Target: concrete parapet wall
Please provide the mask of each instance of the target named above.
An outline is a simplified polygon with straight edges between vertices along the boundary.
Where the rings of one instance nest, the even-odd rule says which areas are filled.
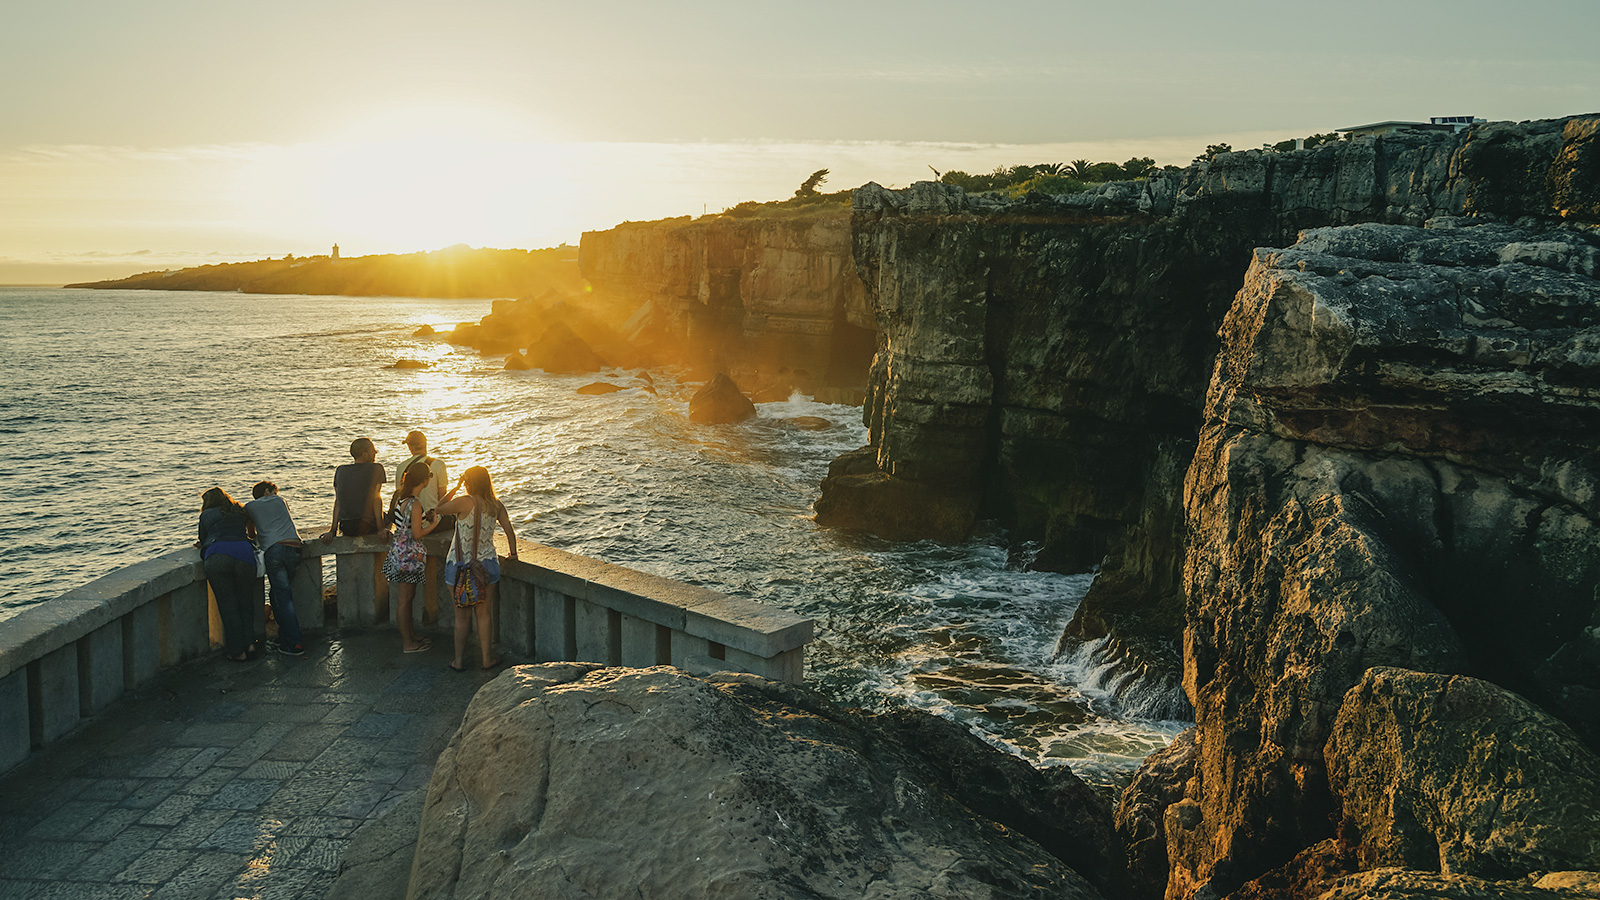
[[[215,651],[222,645],[220,627],[198,549],[184,548],[124,568],[0,621],[0,773],[20,763],[33,750],[63,737],[159,672]],[[502,575],[494,615],[497,638],[508,647],[537,661],[580,660],[635,667],[671,664],[700,675],[718,671],[741,671],[792,682],[802,681],[804,645],[813,635],[813,622],[783,610],[524,541],[519,560],[500,559]],[[388,585],[380,570],[389,542],[384,536],[306,540],[293,586],[301,626],[311,630],[333,624],[380,625],[392,622],[397,586]],[[437,625],[443,609],[448,622],[452,599],[442,577],[449,535],[426,538],[429,560],[426,582],[417,590],[412,613],[419,629]],[[335,556],[336,590],[331,606],[324,603],[322,575],[327,555]]]
[[[573,659],[616,665],[643,666],[670,663],[700,676],[717,671],[741,671],[795,683],[804,679],[803,651],[814,632],[814,621],[778,608],[534,544],[523,543],[519,560],[501,560],[502,579],[496,616],[501,641],[540,662]]]
[[[189,547],[129,566],[70,591],[55,600],[25,609],[0,623],[0,772],[10,768],[26,757],[31,749],[59,739],[163,668],[201,656],[215,647],[200,551]]]

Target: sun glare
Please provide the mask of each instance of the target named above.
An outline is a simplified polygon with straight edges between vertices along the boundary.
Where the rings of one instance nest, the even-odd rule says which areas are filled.
[[[565,221],[579,200],[566,170],[573,162],[562,146],[539,134],[536,125],[505,110],[482,104],[431,101],[379,107],[342,125],[325,140],[299,145],[244,189],[254,205],[269,207],[282,227],[341,243],[355,253],[399,252],[432,249],[458,243],[508,248],[528,248],[553,244],[546,222]]]

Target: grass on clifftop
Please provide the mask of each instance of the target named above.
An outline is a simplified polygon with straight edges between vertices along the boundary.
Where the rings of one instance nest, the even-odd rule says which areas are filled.
[[[834,211],[848,211],[850,207],[852,190],[847,189],[835,192],[795,196],[785,200],[764,202],[745,201],[727,209],[719,215],[734,218],[760,218],[765,219],[794,217]]]

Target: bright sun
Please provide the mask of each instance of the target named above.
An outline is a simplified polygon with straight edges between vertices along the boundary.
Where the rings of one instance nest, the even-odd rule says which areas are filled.
[[[434,249],[456,243],[501,247],[545,246],[540,220],[551,221],[577,204],[567,170],[572,161],[562,146],[539,135],[532,125],[505,110],[482,104],[432,101],[382,107],[346,123],[326,140],[299,145],[287,154],[279,171],[255,186],[257,199],[277,208],[284,224],[325,234],[357,253]]]

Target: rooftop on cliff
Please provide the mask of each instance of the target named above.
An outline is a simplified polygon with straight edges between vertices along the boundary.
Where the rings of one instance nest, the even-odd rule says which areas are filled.
[[[221,264],[144,273],[117,280],[72,284],[68,288],[159,290],[238,291],[246,293],[285,293],[356,296],[406,296],[452,298],[493,298],[526,296],[552,289],[569,292],[581,291],[582,281],[577,270],[577,248],[569,246],[537,250],[473,248],[460,244],[437,251],[338,258],[328,256],[294,257]]]

